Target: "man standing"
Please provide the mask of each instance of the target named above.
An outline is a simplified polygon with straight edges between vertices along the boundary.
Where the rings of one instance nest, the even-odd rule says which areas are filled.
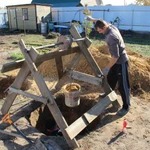
[[[107,44],[109,49],[110,55],[111,53],[111,58],[109,62],[103,70],[102,69],[103,74],[107,76],[107,79],[108,83],[112,89],[113,90],[115,89],[117,82],[118,84],[118,89],[121,95],[123,104],[121,109],[119,110],[117,114],[120,116],[122,116],[126,114],[129,110],[130,104],[130,88],[128,72],[128,57],[125,49],[125,45],[122,37],[119,31],[116,27],[111,24],[110,24],[103,20],[97,20],[91,17],[89,17],[86,19],[93,21],[95,25],[94,24],[96,31],[98,31],[100,33],[105,35],[105,41]]]

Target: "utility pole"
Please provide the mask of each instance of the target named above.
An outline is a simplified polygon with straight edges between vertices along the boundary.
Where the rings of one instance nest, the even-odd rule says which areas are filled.
[[[124,6],[126,6],[126,0],[124,0]]]

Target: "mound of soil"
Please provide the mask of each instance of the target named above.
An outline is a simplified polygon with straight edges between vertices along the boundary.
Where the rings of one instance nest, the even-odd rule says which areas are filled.
[[[143,57],[140,55],[136,53],[129,50],[127,50],[127,52],[129,56],[130,69],[129,72],[131,88],[133,94],[145,94],[145,92],[149,92],[150,90],[150,59],[148,58]],[[90,47],[89,49],[91,53],[95,59],[98,65],[101,69],[103,69],[109,61],[110,57],[108,49],[109,48],[105,45],[104,45],[97,48],[95,47]],[[54,60],[49,60],[40,65],[38,69],[44,77],[47,77],[56,79],[57,77],[56,65]],[[80,60],[77,66],[74,68],[72,69],[79,71],[90,74],[93,74],[93,72],[91,68],[88,64],[84,57],[84,55]],[[64,70],[70,62],[74,54],[63,57],[63,64]]]

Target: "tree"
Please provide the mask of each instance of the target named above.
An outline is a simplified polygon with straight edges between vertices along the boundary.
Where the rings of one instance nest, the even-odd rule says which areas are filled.
[[[150,6],[150,0],[136,0],[136,4],[139,5]]]
[[[103,0],[96,0],[98,5],[103,5]]]

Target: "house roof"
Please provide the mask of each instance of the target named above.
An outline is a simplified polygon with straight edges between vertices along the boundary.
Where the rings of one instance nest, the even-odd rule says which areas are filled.
[[[35,5],[48,6],[52,6],[49,4],[41,4],[35,3],[37,4],[33,3],[31,4],[25,4],[13,5],[9,5],[5,7],[9,7],[20,6],[22,6]]]
[[[31,4],[32,3],[37,3],[46,4],[50,4],[54,7],[63,7],[61,6],[65,7],[72,6],[77,6],[80,2],[80,0],[62,0],[64,1],[60,0],[32,0]]]
[[[31,4],[32,3],[37,3],[46,4],[50,4],[54,7],[73,7],[77,6],[82,5],[84,6],[87,2],[87,0],[32,0]],[[88,1],[88,4],[92,4],[96,5],[96,0],[90,0],[92,1],[88,0],[91,2],[89,3]]]

